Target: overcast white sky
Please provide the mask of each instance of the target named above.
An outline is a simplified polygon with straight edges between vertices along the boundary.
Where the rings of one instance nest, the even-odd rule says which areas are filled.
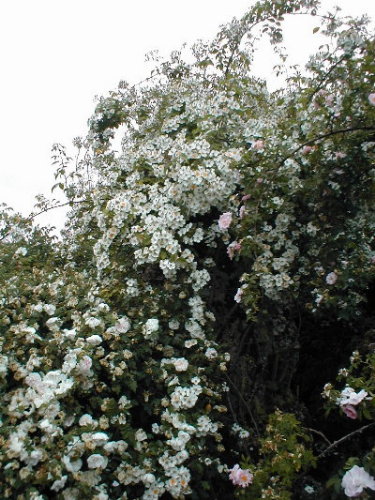
[[[134,84],[148,75],[148,67],[144,61],[144,54],[158,48],[163,55],[180,47],[183,42],[192,43],[198,38],[209,39],[213,37],[219,25],[245,12],[255,0],[105,0],[2,0],[0,7],[1,76],[0,81],[1,115],[0,128],[0,202],[4,202],[26,215],[32,210],[35,195],[39,193],[49,195],[54,179],[50,156],[52,143],[59,142],[70,147],[73,137],[86,135],[87,120],[94,110],[94,95],[101,95],[114,88],[122,78]],[[289,29],[289,45],[299,58],[313,50],[314,37],[308,36],[314,23],[307,28],[299,22]],[[345,13],[355,15],[366,13],[375,20],[375,0],[322,0],[323,6],[340,5]],[[61,226],[63,214],[53,210],[38,221]],[[259,59],[266,64],[258,70],[265,77],[271,68],[267,56]]]

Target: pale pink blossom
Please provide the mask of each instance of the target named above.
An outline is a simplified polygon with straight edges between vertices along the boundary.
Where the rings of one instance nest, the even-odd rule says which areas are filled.
[[[241,200],[242,201],[244,202],[250,199],[251,197],[251,195],[249,194],[247,194],[243,196]]]
[[[232,220],[232,215],[230,212],[226,212],[221,215],[218,222],[219,228],[222,230],[228,229],[231,224]]]
[[[371,105],[375,106],[375,93],[370,93],[368,97],[368,100]]]
[[[302,154],[306,155],[314,151],[315,149],[315,147],[313,146],[305,145],[302,149]]]
[[[364,468],[356,465],[346,472],[342,479],[342,483],[341,484],[344,489],[345,494],[349,497],[358,497],[362,493],[364,488],[369,488],[375,491],[375,482],[374,478],[367,473]]]
[[[230,259],[232,260],[236,252],[239,252],[241,248],[241,244],[239,242],[235,241],[234,241],[228,246],[227,251],[227,253]]]
[[[336,273],[334,272],[330,272],[326,277],[326,283],[330,285],[332,285],[336,283],[338,277]]]
[[[231,480],[234,485],[244,488],[251,484],[253,480],[253,475],[249,470],[245,469],[241,469],[237,463],[232,469],[230,469],[229,479]]]
[[[348,404],[346,405],[342,405],[342,409],[346,416],[351,419],[357,419],[358,415],[356,410],[353,405]]]
[[[92,360],[89,356],[85,355],[86,356],[83,356],[79,363],[78,367],[80,372],[83,374],[88,374],[92,365]]]
[[[335,158],[338,159],[342,159],[346,157],[347,155],[345,153],[341,152],[336,152],[335,154]]]
[[[327,106],[332,106],[334,102],[334,96],[332,94],[325,96],[325,102]]]
[[[265,149],[264,148],[264,141],[262,140],[256,140],[253,144],[253,148],[259,150]]]
[[[263,183],[263,178],[257,178],[256,182],[258,183],[256,184],[260,184]]]
[[[246,212],[246,210],[245,205],[242,205],[239,210],[239,217],[242,219],[244,216]]]

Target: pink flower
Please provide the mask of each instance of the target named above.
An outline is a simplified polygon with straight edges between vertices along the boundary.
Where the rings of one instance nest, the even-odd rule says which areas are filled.
[[[307,145],[305,145],[302,149],[302,154],[306,155],[307,154],[308,154],[314,151],[315,149],[315,147]]]
[[[250,471],[246,469],[244,470],[240,468],[238,464],[236,464],[230,471],[229,478],[232,482],[233,484],[241,487],[244,488],[251,484],[253,480],[253,475]]]
[[[249,194],[247,194],[243,196],[241,200],[242,201],[244,202],[250,199],[251,197],[251,195]]]
[[[345,153],[341,152],[336,152],[335,154],[335,158],[337,159],[341,159],[346,157],[347,155]]]
[[[353,405],[348,404],[346,405],[342,405],[342,409],[346,416],[351,419],[357,419],[358,415],[356,410]]]
[[[241,245],[239,242],[235,241],[234,241],[228,246],[227,251],[227,253],[230,259],[232,260],[236,252],[240,251],[241,247]]]
[[[334,101],[334,97],[332,94],[325,97],[325,102],[327,106],[332,106]]]
[[[371,93],[370,95],[369,93],[368,99],[369,103],[374,106],[375,106],[375,93]]]
[[[264,141],[262,140],[258,140],[253,143],[253,148],[259,150],[265,149],[264,148]]]
[[[219,228],[223,230],[228,229],[232,221],[232,214],[229,212],[225,213],[223,213],[220,217],[218,222]]]
[[[92,360],[89,356],[85,355],[86,356],[83,356],[79,363],[79,367],[78,365],[79,370],[82,374],[86,374],[89,372],[92,365]]]
[[[374,478],[367,473],[364,468],[356,465],[346,472],[342,479],[342,483],[341,484],[344,489],[345,494],[349,497],[358,497],[362,493],[364,488],[369,488],[375,491],[375,482]]]
[[[244,217],[246,210],[244,205],[242,205],[239,210],[239,217],[242,219]]]

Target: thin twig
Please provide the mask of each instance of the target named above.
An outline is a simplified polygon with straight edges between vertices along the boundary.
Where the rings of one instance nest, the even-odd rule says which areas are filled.
[[[256,432],[257,436],[259,436],[259,430],[256,422],[252,412],[249,406],[243,396],[241,392],[234,383],[231,379],[228,374],[225,373],[226,376],[228,380],[231,384],[234,387],[247,410],[254,425]]]
[[[305,142],[299,146],[295,149],[289,154],[280,161],[280,166],[282,166],[286,160],[287,160],[304,147],[304,146],[313,144],[324,139],[333,135],[342,134],[350,132],[363,131],[375,131],[375,127],[353,127],[351,128],[334,130],[329,132],[325,134],[320,135],[310,140]]]
[[[26,219],[27,220],[31,220],[40,215],[51,210],[64,207],[68,205],[72,206],[74,204],[78,204],[83,203],[89,201],[85,199],[86,200],[82,200],[72,201],[66,202],[61,204],[48,207],[45,208],[39,212],[30,214]]]
[[[362,427],[344,436],[338,440],[333,442],[331,445],[326,448],[323,452],[318,455],[317,459],[319,459],[328,454],[335,448],[347,440],[352,438],[354,436],[361,433],[374,426],[375,426],[375,422],[372,422],[372,423]]]
[[[315,434],[319,435],[327,442],[330,447],[332,444],[328,439],[322,432],[311,428],[307,428],[308,431]]]

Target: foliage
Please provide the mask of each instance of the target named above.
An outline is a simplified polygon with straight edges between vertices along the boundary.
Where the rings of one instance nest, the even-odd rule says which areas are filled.
[[[307,444],[311,441],[310,437],[303,429],[293,414],[282,413],[278,410],[270,416],[265,431],[264,436],[260,441],[259,453],[260,457],[255,466],[245,460],[243,466],[250,469],[253,473],[253,485],[249,488],[238,492],[238,497],[247,500],[265,498],[281,500],[288,500],[292,498],[293,485],[298,473],[314,466],[315,462],[313,455]]]

